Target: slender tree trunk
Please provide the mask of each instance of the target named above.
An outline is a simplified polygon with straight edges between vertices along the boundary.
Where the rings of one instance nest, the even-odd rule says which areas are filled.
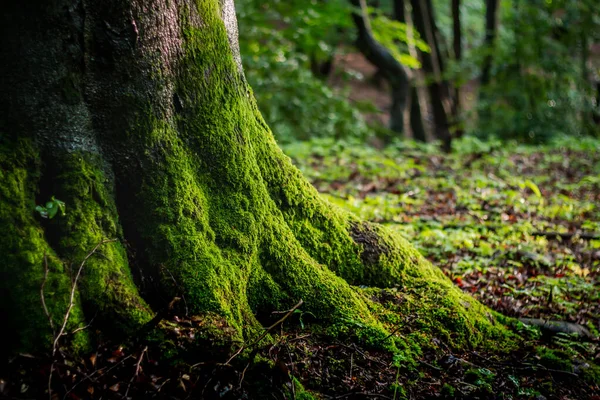
[[[424,142],[428,141],[427,140],[423,123],[418,91],[416,87],[416,74],[413,74],[410,84],[410,104],[409,121],[413,139]],[[406,5],[404,0],[395,0],[393,4],[394,8],[394,16],[395,20],[408,25],[406,10]]]
[[[460,64],[462,60],[462,34],[460,12],[460,0],[452,0],[451,9],[452,7],[453,31],[453,47],[454,59],[457,64]],[[456,127],[455,133],[455,137],[460,137],[463,135],[464,131],[460,118],[461,108],[461,93],[460,86],[455,84],[454,89],[452,107],[452,115],[453,123]]]
[[[436,138],[442,141],[443,149],[448,152],[451,150],[451,137],[447,112],[444,105],[444,101],[446,98],[439,59],[440,52],[436,47],[437,43],[430,19],[431,11],[433,11],[428,9],[426,0],[411,0],[413,15],[413,20],[415,27],[419,33],[426,41],[431,48],[431,52],[420,52],[423,69],[426,75],[428,89],[434,121],[434,130]]]
[[[409,91],[409,83],[408,76],[404,68],[385,47],[375,40],[372,34],[367,13],[365,0],[351,0],[352,5],[356,7],[357,11],[353,12],[352,16],[358,32],[356,42],[357,47],[366,58],[384,74],[391,88],[391,93],[392,103],[390,111],[390,129],[395,132],[403,132],[404,128],[404,111],[406,110]]]
[[[495,44],[495,39],[497,34],[498,24],[498,12],[500,0],[486,0],[485,29],[485,40],[486,54],[482,68],[481,83],[482,86],[487,85],[490,81],[491,68],[493,63],[493,51]]]
[[[427,139],[423,122],[422,116],[417,87],[412,84],[410,94],[410,123],[413,139],[422,142],[427,142]]]
[[[420,320],[406,332],[427,331],[458,349],[480,345],[485,338],[503,340],[509,336],[484,307],[459,290],[398,235],[380,226],[361,221],[324,201],[280,150],[261,116],[245,80],[238,51],[236,21],[232,1],[107,0],[102,2],[58,0],[45,4],[12,0],[2,6],[0,53],[0,227],[4,235],[0,245],[0,323],[5,329],[3,353],[49,349],[53,335],[48,318],[58,327],[71,308],[66,328],[69,332],[95,318],[93,327],[68,337],[72,346],[84,350],[98,330],[105,335],[134,334],[177,296],[183,299],[177,312],[202,318],[240,341],[257,336],[274,311],[288,308],[302,299],[305,306],[326,329],[376,341],[390,340],[403,348],[419,348],[414,340],[388,335],[397,312],[419,312]],[[35,212],[36,204],[44,204],[53,196],[66,204],[66,214],[46,220]],[[372,302],[373,295],[399,285],[407,296],[399,307]],[[71,286],[79,266],[81,273],[76,288]],[[41,295],[48,306],[48,316],[42,306]]]
[[[600,81],[596,81],[594,85],[595,92],[596,106],[593,115],[593,121],[598,125],[600,125]]]

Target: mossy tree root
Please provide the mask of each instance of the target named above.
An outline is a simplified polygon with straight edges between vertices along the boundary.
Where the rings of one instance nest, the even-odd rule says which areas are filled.
[[[302,298],[305,308],[332,334],[351,334],[378,344],[409,314],[417,315],[416,330],[390,343],[415,352],[434,335],[457,347],[480,345],[486,338],[498,342],[511,337],[489,310],[461,292],[406,241],[382,227],[366,223],[324,201],[281,151],[260,115],[235,54],[235,16],[230,16],[230,1],[155,2],[153,8],[139,6],[138,2],[113,0],[71,11],[84,14],[87,28],[71,23],[63,8],[26,15],[45,27],[43,18],[59,19],[56,35],[45,35],[45,48],[33,44],[40,38],[34,27],[14,26],[25,18],[26,7],[13,4],[4,21],[22,35],[21,41],[36,48],[23,63],[39,63],[54,74],[35,95],[53,105],[40,119],[1,121],[0,184],[0,224],[8,238],[0,244],[0,252],[5,255],[1,281],[3,317],[14,327],[19,349],[48,344],[50,328],[40,303],[39,292],[44,273],[43,258],[47,253],[49,262],[46,302],[55,321],[66,312],[71,270],[102,240],[115,238],[120,241],[104,245],[99,255],[89,258],[83,273],[69,327],[78,327],[97,313],[97,326],[107,333],[133,333],[177,295],[188,314],[217,314],[244,339],[254,337],[272,311],[288,309]],[[35,205],[53,195],[67,204],[67,215],[44,221],[34,214]],[[71,39],[69,28],[81,34],[77,55],[86,67],[76,66],[57,49]],[[31,75],[11,75],[9,96],[28,89]],[[78,83],[70,96],[56,95],[56,83],[65,81]],[[52,123],[63,133],[51,138],[41,124],[47,119],[63,118]],[[15,116],[34,112],[24,101]],[[389,302],[381,299],[390,294],[403,301]],[[77,346],[84,346],[87,339],[82,331]],[[0,106],[11,101],[0,97]],[[45,51],[56,55],[50,60]]]

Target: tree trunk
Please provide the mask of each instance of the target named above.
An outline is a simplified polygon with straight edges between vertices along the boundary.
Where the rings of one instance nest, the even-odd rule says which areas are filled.
[[[493,61],[493,49],[498,27],[498,16],[499,0],[486,0],[485,42],[486,52],[482,69],[481,82],[482,86],[487,85],[490,81],[491,68]]]
[[[426,142],[427,140],[423,123],[418,91],[416,87],[416,81],[418,80],[414,72],[410,84],[410,91],[409,96],[410,100],[409,121],[413,139],[422,142]],[[395,20],[408,25],[408,21],[406,11],[406,5],[404,0],[394,0],[393,6],[394,10],[394,16]],[[411,55],[416,56],[416,50],[411,49]]]
[[[446,96],[442,79],[442,73],[440,61],[440,53],[435,35],[431,22],[433,17],[432,13],[433,9],[428,9],[428,2],[424,0],[411,0],[413,15],[413,21],[416,29],[431,48],[431,52],[420,52],[423,69],[427,77],[428,83],[428,89],[435,126],[434,130],[436,138],[441,141],[445,151],[449,152],[451,149],[451,137],[449,126],[448,118],[444,104]]]
[[[48,348],[53,334],[41,301],[41,291],[54,327],[60,326],[70,305],[69,296],[76,272],[81,268],[67,331],[86,324],[95,314],[94,329],[80,330],[70,344],[84,350],[97,329],[108,335],[133,334],[176,296],[182,298],[180,313],[217,316],[243,340],[259,332],[273,311],[285,309],[303,299],[305,306],[332,335],[352,331],[357,337],[374,341],[385,338],[398,321],[397,312],[418,313],[419,318],[403,338],[394,337],[395,345],[414,348],[420,339],[408,332],[427,332],[455,347],[480,345],[484,339],[508,337],[487,309],[454,287],[451,282],[399,236],[382,227],[364,222],[324,201],[281,151],[261,116],[243,74],[238,50],[236,22],[232,1],[107,0],[103,2],[58,0],[43,4],[13,0],[4,5],[0,22],[3,38],[0,49],[0,192],[0,224],[5,238],[0,242],[1,325],[9,328],[3,351],[30,351]],[[35,205],[44,203],[53,196],[66,204],[66,215],[45,220],[35,213]],[[373,302],[377,293],[396,286],[403,294],[402,306]]]
[[[351,0],[352,5],[357,8],[352,15],[357,31],[356,46],[367,59],[382,72],[390,85],[392,104],[390,110],[390,130],[400,133],[404,131],[404,112],[407,106],[407,101],[409,89],[409,83],[408,76],[404,68],[393,56],[390,52],[373,37],[370,26],[366,9],[366,4],[364,0]]]
[[[455,62],[460,65],[462,58],[462,34],[460,14],[460,0],[452,0],[453,35],[453,50]],[[452,114],[453,124],[456,128],[455,137],[461,137],[464,132],[463,125],[460,120],[461,106],[461,95],[460,86],[455,84],[454,89],[452,107]]]
[[[410,123],[413,139],[422,142],[427,142],[427,138],[424,127],[423,122],[417,87],[412,84],[410,94]]]

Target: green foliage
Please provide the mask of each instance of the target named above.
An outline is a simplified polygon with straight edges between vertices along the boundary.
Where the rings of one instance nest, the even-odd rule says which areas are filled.
[[[492,384],[494,380],[495,376],[489,369],[483,368],[469,368],[465,373],[465,380],[470,383],[490,393],[492,392]]]
[[[441,390],[441,394],[443,398],[454,398],[456,389],[451,385],[447,383],[444,383]]]
[[[357,108],[348,102],[344,93],[335,92],[311,73],[311,62],[323,62],[334,56],[335,47],[352,23],[350,17],[351,10],[347,1],[340,0],[323,2],[285,1],[264,2],[255,0],[236,1],[240,32],[240,46],[247,79],[254,91],[262,114],[280,142],[288,142],[298,139],[303,140],[313,137],[367,137],[368,128]]]
[[[35,209],[39,214],[42,218],[51,219],[55,217],[59,211],[63,217],[65,214],[65,203],[59,200],[52,196],[50,200],[46,204],[45,206],[38,205]]]
[[[412,30],[405,24],[389,18],[381,11],[378,9],[369,8],[369,13],[373,15],[370,20],[374,38],[380,43],[387,48],[398,62],[408,67],[416,69],[420,68],[421,64],[419,60],[409,54],[408,47],[409,43],[424,52],[430,52],[430,49],[426,42],[422,40],[416,30]]]
[[[492,83],[487,87],[482,88],[477,106],[480,118],[476,132],[483,137],[497,136],[503,138],[515,138],[525,142],[543,142],[561,134],[576,135],[588,134],[598,129],[591,126],[591,116],[596,106],[590,78],[594,71],[583,71],[581,58],[585,56],[588,45],[599,39],[600,21],[597,11],[597,2],[592,0],[578,1],[553,0],[515,1],[502,2],[500,28],[495,50],[482,48],[473,54],[474,59],[482,61],[490,52],[493,57]]]

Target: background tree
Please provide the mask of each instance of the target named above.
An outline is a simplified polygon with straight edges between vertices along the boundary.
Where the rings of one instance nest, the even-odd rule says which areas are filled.
[[[452,11],[453,51],[454,61],[458,64],[460,64],[462,60],[462,34],[460,10],[460,0],[452,0]],[[453,96],[452,111],[453,124],[457,127],[455,134],[456,138],[462,136],[464,129],[460,120],[459,122],[461,110],[461,96],[460,85],[456,84],[455,83]]]
[[[392,105],[390,111],[390,129],[395,132],[404,132],[404,114],[410,89],[408,76],[401,63],[395,59],[391,52],[384,46],[375,39],[371,30],[366,2],[363,0],[351,0],[355,9],[352,14],[357,30],[356,46],[369,61],[375,65],[389,83],[391,90]]]
[[[423,68],[426,78],[434,124],[435,137],[442,141],[444,150],[449,152],[451,148],[451,136],[447,111],[444,103],[448,101],[447,90],[447,86],[443,80],[443,68],[442,53],[437,36],[434,12],[430,2],[425,0],[411,0],[412,12],[413,21],[416,29],[427,43],[431,50],[430,52],[420,52],[421,60]]]
[[[500,1],[498,0],[486,0],[485,35],[485,41],[484,41],[486,48],[485,52],[486,54],[482,68],[481,83],[484,86],[488,84],[490,80],[491,69],[493,60],[494,45],[497,34],[498,26],[498,12]]]
[[[414,139],[421,142],[426,142],[427,139],[423,122],[420,99],[419,92],[417,88],[419,79],[418,74],[418,70],[412,70],[412,78],[410,84],[410,91],[409,95],[410,107],[410,112],[409,114],[411,131]],[[410,28],[407,18],[407,3],[403,0],[395,0],[393,3],[393,9],[394,19],[399,22],[406,25]],[[413,37],[415,32],[411,32]],[[413,47],[411,42],[409,46]]]

